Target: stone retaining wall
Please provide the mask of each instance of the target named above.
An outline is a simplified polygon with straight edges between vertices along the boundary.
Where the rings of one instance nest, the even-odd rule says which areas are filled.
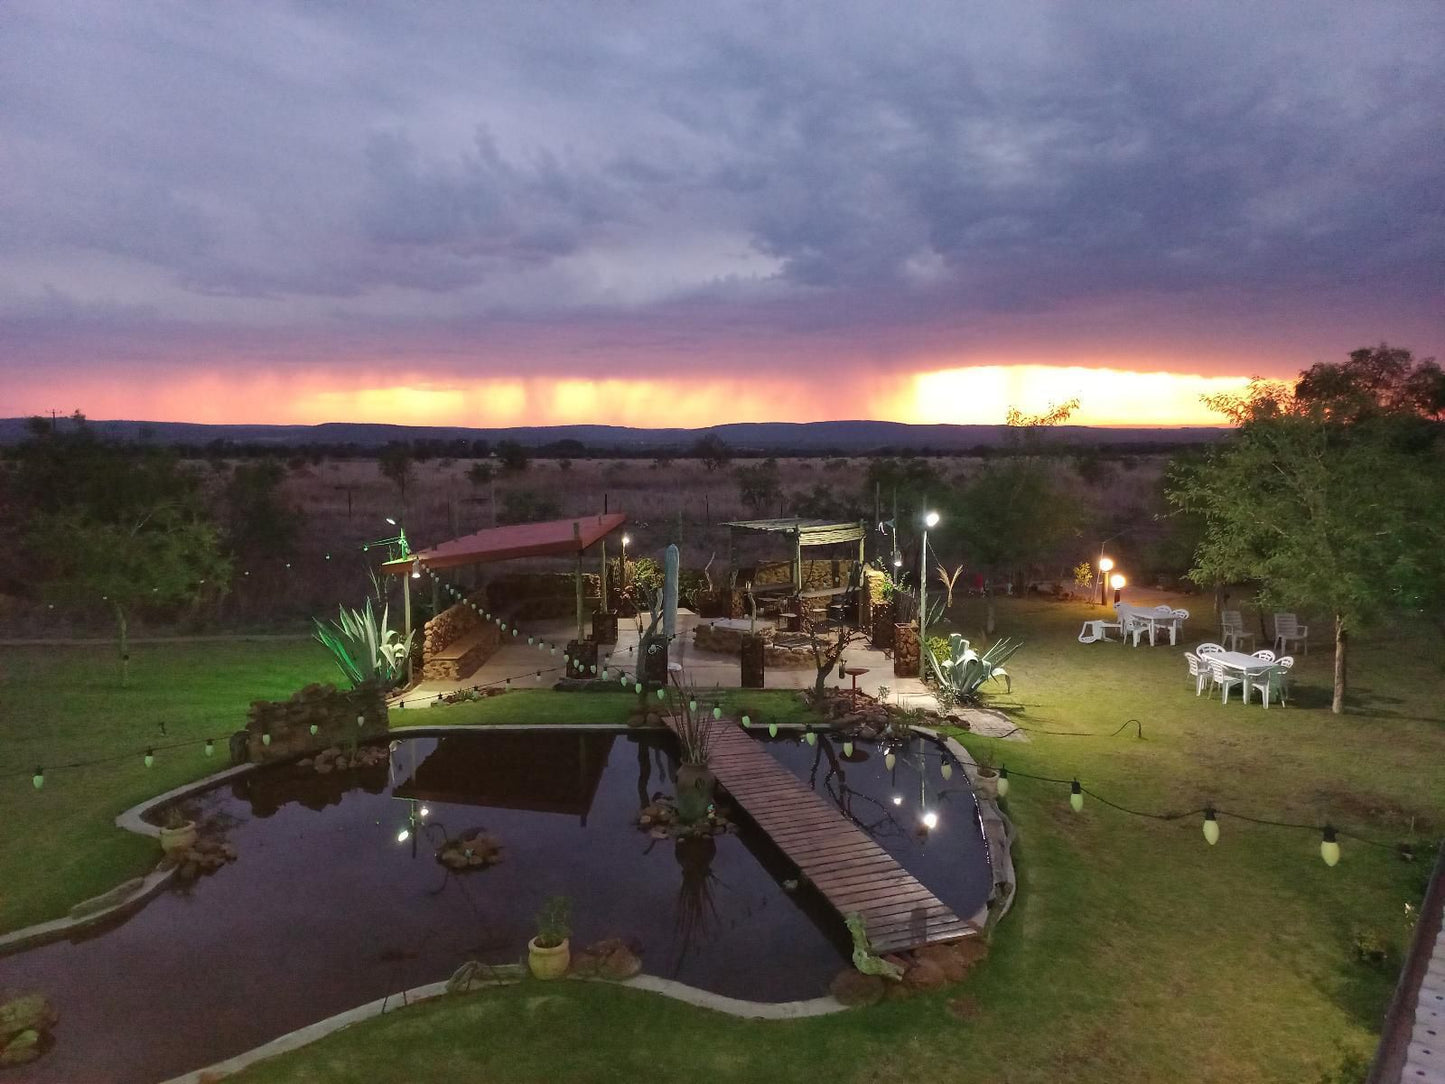
[[[301,755],[336,745],[385,735],[389,727],[384,693],[377,684],[367,683],[344,692],[328,684],[311,684],[300,690],[287,700],[278,702],[256,701],[251,704],[246,727],[248,760],[252,763],[263,763]],[[268,734],[271,740],[268,745],[263,738]]]

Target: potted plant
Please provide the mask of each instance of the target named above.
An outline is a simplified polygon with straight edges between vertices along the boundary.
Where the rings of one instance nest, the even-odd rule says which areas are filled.
[[[712,737],[712,712],[703,710],[697,699],[695,687],[685,686],[674,673],[674,697],[670,709],[676,720],[676,731],[680,745],[681,761],[676,778],[678,819],[684,824],[694,824],[706,816],[714,797],[716,778],[708,766]]]
[[[570,902],[566,896],[558,895],[548,899],[536,917],[537,935],[528,942],[528,965],[533,976],[539,979],[556,979],[565,975],[570,964]]]
[[[179,854],[190,850],[197,840],[197,830],[194,821],[187,818],[178,806],[170,806],[164,812],[159,834],[160,845],[166,854]]]

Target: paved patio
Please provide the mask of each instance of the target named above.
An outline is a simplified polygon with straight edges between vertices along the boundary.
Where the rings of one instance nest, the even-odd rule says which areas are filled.
[[[513,688],[548,688],[563,676],[561,647],[576,634],[575,622],[566,618],[525,623],[522,635],[504,645],[470,676],[461,680],[426,680],[391,702],[393,707],[422,708],[434,703],[437,695],[480,686],[502,685],[510,678]],[[706,621],[690,610],[678,609],[678,633],[669,661],[681,665],[683,678],[701,690],[740,687],[741,665],[738,656],[700,649],[693,642],[693,629]],[[918,677],[894,677],[892,657],[870,647],[866,639],[858,639],[843,653],[846,666],[868,669],[856,679],[859,691],[875,697],[881,685],[889,688],[889,702],[908,709],[937,710],[937,700]],[[635,671],[638,630],[634,619],[624,618],[619,621],[618,643],[604,649],[598,664],[630,673]],[[816,677],[814,668],[802,669],[768,668],[765,677],[766,689],[811,689]],[[960,712],[979,733],[1004,733],[1012,727],[998,712],[964,710]],[[526,644],[526,636],[560,645],[557,656]],[[834,689],[851,689],[851,678],[838,678],[835,670],[826,683]]]

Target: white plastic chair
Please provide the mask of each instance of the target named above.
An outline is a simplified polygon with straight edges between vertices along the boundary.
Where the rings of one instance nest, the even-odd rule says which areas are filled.
[[[1184,654],[1187,662],[1190,676],[1194,679],[1197,697],[1201,695],[1205,686],[1208,682],[1210,676],[1208,666],[1199,656],[1187,650]]]
[[[1229,691],[1233,686],[1243,686],[1243,676],[1239,672],[1227,670],[1222,662],[1211,659],[1209,662],[1211,683],[1220,687],[1222,692],[1222,702],[1227,704]]]
[[[1138,616],[1130,614],[1125,616],[1124,632],[1125,638],[1132,634],[1133,638],[1133,646],[1138,648],[1141,636],[1150,630],[1150,626],[1148,622]]]
[[[1276,653],[1268,649],[1262,649],[1252,653],[1252,657],[1261,659],[1267,661],[1272,662],[1276,661]]]
[[[1277,651],[1285,652],[1291,644],[1302,645],[1304,654],[1308,655],[1308,626],[1300,625],[1295,614],[1289,613],[1277,613],[1273,615],[1275,634],[1274,645]]]
[[[1282,656],[1269,669],[1254,677],[1247,693],[1247,699],[1257,690],[1260,694],[1264,707],[1267,711],[1271,699],[1278,701],[1282,707],[1286,704],[1288,691],[1287,684],[1289,672],[1295,660],[1290,656]]]
[[[1255,638],[1255,634],[1245,630],[1244,625],[1240,611],[1225,610],[1222,614],[1222,641],[1229,650],[1239,650],[1240,641],[1248,639],[1252,644]]]
[[[1187,621],[1190,615],[1188,610],[1181,609],[1172,609],[1171,614],[1172,620],[1169,626],[1170,638],[1170,644],[1174,647],[1177,643],[1178,634],[1182,627],[1184,621]]]
[[[1223,652],[1225,649],[1222,645],[1211,642],[1206,642],[1201,644],[1195,649],[1197,654],[1202,657],[1206,655]]]

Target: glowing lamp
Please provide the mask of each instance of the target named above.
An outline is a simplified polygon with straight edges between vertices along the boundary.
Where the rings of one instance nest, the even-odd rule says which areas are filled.
[[[741,725],[745,728],[751,728],[751,720],[749,714],[744,714],[741,718]]]
[[[272,737],[268,732],[262,734],[262,742],[264,746],[268,746],[268,748],[271,743]]]
[[[842,748],[844,757],[852,757],[854,750],[854,744],[850,739],[843,742]]]
[[[1113,569],[1115,563],[1112,558],[1106,557],[1101,557],[1099,561],[1099,568],[1102,573],[1106,573]]]
[[[925,515],[924,520],[925,526],[931,529],[937,526],[939,519],[939,514],[935,511],[930,511]]]
[[[146,768],[152,768],[155,762],[155,758],[153,750],[148,749],[144,755],[143,762]]]
[[[688,704],[689,710],[694,712],[697,710],[698,704],[695,699],[690,699]]]
[[[39,790],[43,788],[45,780],[43,767],[37,767],[32,777],[32,784],[35,790]]]
[[[934,811],[929,811],[924,813],[921,819],[925,829],[932,830],[937,827],[938,821],[938,816]]]
[[[885,754],[884,761],[886,769],[891,772],[894,768],[896,764],[896,755],[891,751]]]
[[[903,799],[901,795],[896,794],[892,796],[892,803],[896,806],[902,806]]]
[[[396,838],[398,843],[405,843],[410,837],[410,830],[404,828],[399,831]]]
[[[722,710],[720,706],[714,706],[712,713],[714,719],[717,720],[722,717]]]
[[[996,784],[996,790],[999,797],[1006,797],[1010,786],[1008,774],[1006,767],[1000,767],[999,774]]]
[[[659,687],[657,691],[657,698],[662,701],[665,697],[665,688]]]
[[[209,739],[205,742],[204,751],[204,756],[211,757],[214,753],[214,740]]]
[[[950,780],[953,773],[953,768],[951,762],[945,758],[942,762],[940,768],[941,777],[945,780]]]
[[[778,733],[778,726],[775,721],[768,724],[768,731],[770,737],[776,738]]]
[[[635,693],[640,695],[643,691],[643,687],[641,683],[635,683],[634,687]]]
[[[810,746],[816,745],[817,735],[809,728],[804,735],[805,742]]]
[[[1330,825],[1326,825],[1323,830],[1320,851],[1322,859],[1328,867],[1334,867],[1339,861],[1341,856],[1340,847],[1337,841],[1337,834],[1335,828]]]
[[[1205,840],[1211,846],[1217,844],[1220,836],[1220,831],[1214,809],[1206,809],[1202,829]]]
[[[1110,577],[1109,584],[1116,592],[1126,586],[1127,581],[1125,575],[1116,573]]]
[[[429,807],[422,805],[419,810],[419,816],[424,819],[429,816],[430,812]]]
[[[1084,803],[1084,797],[1081,785],[1076,778],[1071,784],[1071,791],[1069,801],[1072,810],[1077,813],[1082,811]]]
[[[319,728],[318,724],[312,723],[309,727],[309,733],[314,737],[318,732]]]

